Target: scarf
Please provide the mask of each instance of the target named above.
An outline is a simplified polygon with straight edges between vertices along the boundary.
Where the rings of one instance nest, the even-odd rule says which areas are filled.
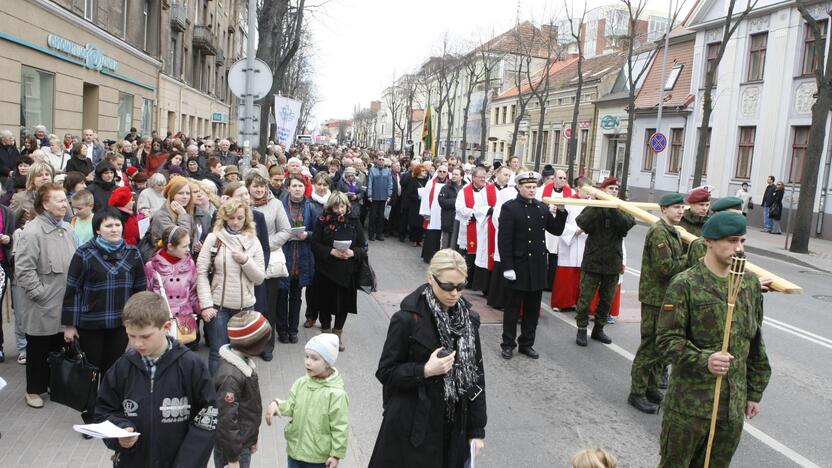
[[[57,227],[59,227],[60,226],[63,219],[56,218],[49,213],[48,211],[44,211],[43,214],[48,221],[53,225]]]
[[[182,260],[182,258],[171,255],[166,249],[162,249],[160,252],[160,256],[166,260],[171,264],[174,265],[178,263],[178,262]]]
[[[124,240],[120,239],[116,242],[111,242],[105,239],[101,235],[97,235],[95,239],[96,244],[107,252],[111,253],[119,249],[124,246]]]
[[[331,191],[327,191],[325,195],[321,196],[317,195],[317,194],[314,190],[311,195],[312,200],[322,205],[322,206],[326,206],[326,204],[332,192]]]
[[[252,202],[255,207],[260,207],[265,205],[269,202],[268,192],[266,192],[262,198],[258,199],[252,199]]]
[[[291,227],[304,226],[304,201],[298,202],[293,201],[290,196],[288,205],[289,207],[289,219]],[[299,276],[299,266],[300,246],[300,242],[291,242],[292,252],[292,261],[290,275],[293,279]]]
[[[442,347],[447,349],[456,351],[455,362],[451,370],[443,376],[446,413],[447,421],[453,421],[456,404],[470,392],[476,385],[479,377],[474,330],[470,318],[470,313],[464,300],[460,299],[455,307],[447,311],[443,310],[430,285],[426,285],[423,294],[432,313]]]
[[[224,224],[224,228],[227,233],[231,235],[238,235],[242,232],[240,231],[231,229],[229,225],[228,227],[227,223],[225,226]]]

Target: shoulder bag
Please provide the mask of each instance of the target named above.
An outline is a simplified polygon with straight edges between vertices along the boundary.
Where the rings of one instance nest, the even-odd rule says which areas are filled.
[[[48,358],[49,374],[50,399],[54,402],[67,406],[81,412],[92,410],[95,405],[100,378],[99,369],[88,361],[80,346],[79,338],[64,347],[62,351],[50,353]]]

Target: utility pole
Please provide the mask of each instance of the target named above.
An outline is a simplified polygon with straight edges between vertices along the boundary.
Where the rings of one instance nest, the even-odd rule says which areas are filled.
[[[666,69],[668,57],[669,34],[672,27],[673,9],[673,2],[668,2],[669,10],[667,20],[667,29],[664,38],[664,46],[661,72],[660,91],[657,115],[656,133],[661,132],[662,117],[665,94]],[[653,161],[651,173],[649,196],[649,201],[652,202],[654,198],[655,187],[658,158],[658,152],[653,157]]]
[[[246,80],[244,104],[245,114],[243,121],[244,123],[244,128],[242,133],[244,137],[243,145],[245,158],[251,158],[252,143],[251,138],[257,133],[256,122],[254,115],[254,94],[255,62],[256,48],[255,50],[256,16],[256,0],[248,0],[248,29],[246,53]]]

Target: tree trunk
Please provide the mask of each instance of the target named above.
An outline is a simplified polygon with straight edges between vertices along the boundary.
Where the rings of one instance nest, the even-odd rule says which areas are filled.
[[[826,135],[826,128],[827,120],[832,103],[832,88],[827,80],[822,83],[822,87],[818,92],[818,98],[812,108],[812,124],[810,128],[809,139],[806,157],[800,179],[800,190],[797,209],[794,215],[794,229],[789,251],[799,253],[808,253],[809,241],[812,234],[814,203],[818,182],[819,170],[823,154],[823,148]]]
[[[525,113],[525,106],[521,105],[522,97],[518,101],[518,107],[520,112],[515,116],[513,132],[511,141],[509,158],[516,155],[516,146],[518,134],[520,123]]]
[[[469,110],[470,106],[471,96],[473,90],[469,85],[469,92],[467,93],[465,105],[463,109],[462,136],[461,160],[466,161],[467,151],[467,124],[469,117]]]
[[[703,110],[701,124],[697,138],[697,148],[694,169],[692,187],[700,187],[705,163],[705,152],[708,139],[708,128],[710,128],[710,119],[712,112],[712,95],[715,66],[712,70],[706,74],[705,83],[705,88],[703,92]]]
[[[539,98],[538,100],[540,111],[537,128],[537,134],[534,157],[534,171],[539,173],[542,156],[543,138],[543,133],[545,114],[545,99]]]
[[[583,81],[581,75],[581,63],[579,58],[578,74],[579,74],[578,86],[576,90],[575,102],[571,124],[571,138],[569,139],[568,150],[568,158],[567,179],[568,183],[572,183],[574,179],[574,169],[577,153],[578,137],[579,137],[577,128],[578,122],[579,110]]]
[[[480,141],[480,154],[481,160],[485,160],[485,153],[487,142],[487,131],[488,127],[486,118],[487,114],[488,100],[491,75],[491,68],[486,62],[484,65],[484,96],[480,113],[481,120],[480,125],[481,134]]]

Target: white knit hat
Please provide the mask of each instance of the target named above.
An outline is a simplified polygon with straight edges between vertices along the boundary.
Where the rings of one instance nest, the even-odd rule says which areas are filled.
[[[339,339],[337,335],[330,333],[322,333],[322,334],[315,336],[308,341],[304,349],[314,351],[320,355],[330,366],[334,366],[339,354]]]

